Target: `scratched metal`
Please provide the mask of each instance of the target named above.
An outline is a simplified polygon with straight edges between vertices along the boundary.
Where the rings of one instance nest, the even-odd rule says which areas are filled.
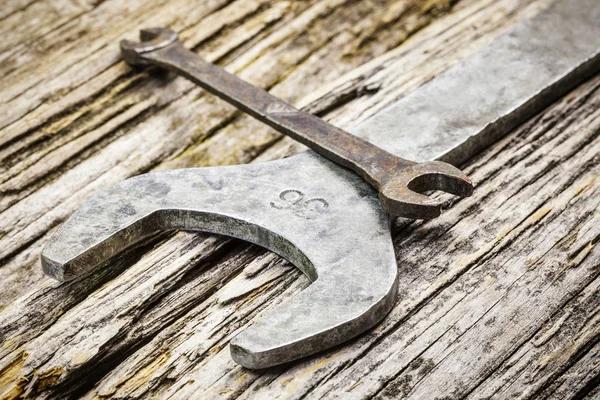
[[[246,367],[262,368],[290,361],[339,344],[372,327],[392,308],[397,296],[397,272],[387,215],[380,206],[375,190],[355,174],[310,151],[281,161],[252,165],[166,171],[138,176],[113,186],[87,202],[61,226],[42,251],[42,263],[46,273],[62,281],[84,275],[117,253],[158,229],[184,229],[214,232],[237,237],[262,245],[284,256],[314,281],[309,288],[282,304],[261,314],[254,324],[231,341],[232,358]],[[520,25],[472,57],[459,64],[351,131],[396,155],[419,160],[431,160],[441,157],[454,161],[467,159],[484,146],[506,133],[525,118],[538,111],[600,68],[600,8],[595,0],[561,0],[537,17]]]

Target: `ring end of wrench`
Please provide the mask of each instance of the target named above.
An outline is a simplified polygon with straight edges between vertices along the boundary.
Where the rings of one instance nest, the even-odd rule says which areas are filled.
[[[441,213],[441,204],[421,193],[432,190],[438,190],[462,197],[470,197],[473,192],[473,186],[469,177],[457,168],[447,163],[438,161],[434,161],[416,164],[410,167],[403,169],[381,187],[380,198],[384,209],[390,214],[401,217],[415,219],[432,219],[438,217]]]
[[[135,42],[127,40],[122,40],[120,43],[121,53],[125,61],[132,66],[144,66],[149,64],[144,58],[144,54],[163,48],[179,40],[177,33],[169,29],[163,28],[151,28],[140,30],[140,38],[141,42]]]

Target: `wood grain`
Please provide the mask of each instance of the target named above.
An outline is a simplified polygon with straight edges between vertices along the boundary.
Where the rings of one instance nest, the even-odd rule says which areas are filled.
[[[149,170],[253,162],[281,158],[303,148],[181,79],[151,71],[133,71],[120,61],[117,44],[120,37],[134,38],[139,27],[168,26],[180,32],[185,43],[204,57],[283,98],[342,127],[350,128],[550,4],[550,0],[374,1],[325,0],[300,2],[246,0],[193,2],[178,0],[163,2],[85,1],[16,1],[0,11],[0,29],[8,39],[0,47],[1,99],[0,128],[0,397],[5,398],[345,398],[534,398],[577,399],[598,397],[600,350],[599,202],[600,146],[600,76],[590,80],[466,165],[477,186],[473,197],[461,201],[446,196],[443,217],[427,222],[396,221],[395,241],[400,275],[400,295],[394,310],[378,327],[346,345],[287,366],[261,371],[244,370],[231,360],[227,342],[261,313],[309,285],[296,269],[276,255],[236,240],[186,232],[161,234],[115,260],[82,281],[60,284],[42,276],[38,256],[50,233],[86,199],[114,182]]]

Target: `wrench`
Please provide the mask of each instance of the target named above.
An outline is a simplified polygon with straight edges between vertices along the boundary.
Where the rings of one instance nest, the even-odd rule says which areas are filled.
[[[389,214],[384,211],[373,187],[356,174],[311,151],[281,160],[238,166],[182,169],[149,173],[127,179],[103,190],[88,200],[55,232],[42,251],[42,264],[45,274],[62,281],[78,278],[103,265],[118,253],[161,229],[195,230],[222,234],[253,242],[280,254],[301,270],[313,283],[303,291],[279,305],[267,309],[247,328],[230,341],[231,354],[235,361],[248,368],[263,368],[291,361],[337,345],[358,335],[381,321],[394,305],[398,290],[398,269],[391,238]],[[538,16],[517,26],[505,35],[350,131],[395,155],[424,161],[442,158],[455,164],[464,161],[554,101],[588,77],[600,71],[600,8],[595,0],[558,0]],[[137,45],[140,51],[175,48],[156,40],[160,35],[153,34],[143,36],[151,41]]]
[[[189,79],[203,88],[279,131],[306,145],[316,152],[341,165],[354,171],[379,191],[379,197],[385,210],[392,215],[416,219],[430,219],[440,215],[440,204],[420,193],[431,190],[440,190],[460,196],[471,196],[473,189],[470,179],[456,167],[441,161],[433,161],[418,163],[396,156],[311,114],[298,110],[288,103],[206,61],[182,45],[176,33],[168,29],[153,28],[140,31],[141,43],[122,40],[121,47],[123,57],[131,66],[144,66],[153,65],[166,68]]]

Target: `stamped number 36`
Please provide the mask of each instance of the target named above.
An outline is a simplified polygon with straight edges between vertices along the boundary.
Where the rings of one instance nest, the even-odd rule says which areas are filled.
[[[322,214],[326,213],[329,207],[329,203],[325,200],[321,198],[313,198],[305,199],[305,194],[298,190],[285,190],[280,193],[279,197],[280,201],[275,202],[273,201],[269,204],[274,208],[281,210],[289,210],[295,215],[307,219],[312,219]]]

